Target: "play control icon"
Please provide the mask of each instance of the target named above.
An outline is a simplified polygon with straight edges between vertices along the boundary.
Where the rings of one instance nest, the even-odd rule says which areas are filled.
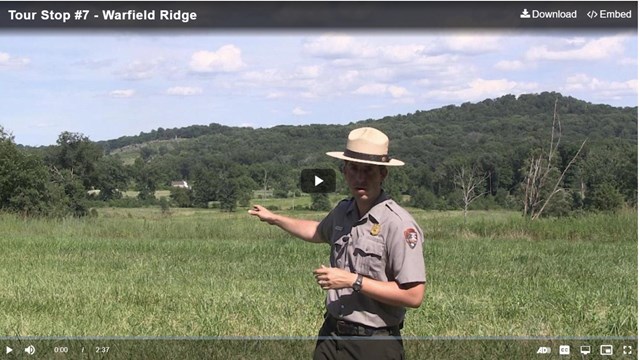
[[[300,184],[301,182],[301,190],[306,193],[328,193],[335,192],[336,180],[336,175],[334,170],[330,169],[304,169],[301,173]]]
[[[5,348],[6,354],[8,354],[12,352],[13,350],[13,349],[7,346]]]

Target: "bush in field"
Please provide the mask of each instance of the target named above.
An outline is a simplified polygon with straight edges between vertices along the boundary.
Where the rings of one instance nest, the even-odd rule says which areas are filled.
[[[57,205],[64,204],[60,211],[62,211],[66,208],[71,215],[80,217],[88,215],[89,207],[86,191],[81,179],[68,170],[63,170],[54,174],[54,182],[63,190],[55,192],[56,196],[53,197],[52,202]],[[59,213],[55,216],[64,216],[65,214]]]
[[[311,210],[318,211],[328,211],[332,209],[329,199],[328,195],[325,193],[319,193],[317,194],[311,194],[312,203],[310,207]]]
[[[173,187],[170,191],[170,197],[172,201],[177,207],[186,208],[193,206],[193,194],[192,190],[185,188]]]
[[[431,210],[439,208],[439,200],[437,196],[430,191],[424,188],[419,188],[416,192],[411,198],[411,206],[427,210]]]
[[[499,206],[504,209],[515,210],[519,208],[519,203],[515,196],[511,195],[507,190],[501,188],[496,191],[496,195],[494,197],[495,203]]]
[[[284,189],[275,189],[273,192],[273,197],[278,198],[287,198],[288,196],[288,191]]]
[[[567,216],[572,212],[573,199],[572,194],[566,191],[560,191],[553,197],[552,197],[544,211],[541,215],[541,217],[562,217]]]
[[[169,202],[166,197],[162,197],[158,200],[159,206],[160,204],[161,211],[163,215],[170,215],[170,206]]]
[[[479,196],[473,203],[469,205],[469,209],[476,210],[486,210],[484,211],[499,209],[500,207],[496,202],[495,197],[491,196]]]
[[[19,150],[13,142],[13,138],[0,126],[0,208],[25,215],[40,215],[47,214],[51,204],[49,176],[46,168],[40,160]]]
[[[586,195],[584,202],[586,208],[590,210],[612,211],[621,208],[624,203],[624,197],[616,188],[616,187],[606,182],[605,184],[598,186],[592,191]]]

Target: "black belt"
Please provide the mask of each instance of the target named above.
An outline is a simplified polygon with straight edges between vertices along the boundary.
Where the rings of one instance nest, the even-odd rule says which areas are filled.
[[[399,336],[402,328],[402,324],[394,326],[377,328],[343,320],[336,319],[331,316],[328,316],[327,321],[337,334],[343,336],[364,336],[385,335],[383,336],[395,335]]]

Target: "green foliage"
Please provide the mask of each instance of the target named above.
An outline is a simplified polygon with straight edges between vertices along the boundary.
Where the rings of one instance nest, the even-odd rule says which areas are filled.
[[[55,216],[60,217],[68,215],[79,217],[88,215],[89,208],[87,194],[81,179],[70,170],[65,169],[60,171],[56,170],[52,172],[53,189],[52,193],[53,199],[53,203],[58,205]]]
[[[119,159],[111,157],[102,157],[96,165],[96,181],[94,185],[100,192],[99,196],[101,200],[108,200],[121,198],[122,196],[121,190],[126,189],[129,179],[129,174]]]
[[[161,213],[164,215],[170,215],[170,204],[166,197],[161,197],[158,201],[159,205],[161,209]]]
[[[176,187],[172,187],[170,191],[170,197],[175,206],[183,208],[187,208],[193,206],[193,193],[191,189]]]
[[[239,191],[240,191],[238,182],[234,179],[225,177],[221,177],[217,184],[217,198],[220,203],[220,207],[223,211],[227,211],[231,212],[236,210],[237,204],[239,197]]]
[[[605,183],[598,186],[587,194],[584,201],[585,207],[590,210],[614,211],[622,208],[624,201],[624,197],[616,188],[612,183]]]
[[[411,186],[411,182],[407,174],[407,170],[401,167],[399,168],[395,168],[389,169],[387,177],[384,181],[383,186],[386,193],[393,199],[400,204],[402,201],[403,195],[408,193]]]
[[[340,164],[327,159],[324,152],[343,148],[348,131],[358,126],[374,126],[388,134],[391,140],[389,154],[406,162],[407,166],[391,170],[383,188],[394,198],[400,200],[402,195],[415,193],[420,186],[436,195],[438,205],[428,205],[439,210],[460,207],[451,196],[455,188],[452,180],[456,166],[465,163],[475,163],[483,174],[489,174],[484,191],[494,196],[501,192],[499,205],[512,207],[522,203],[519,191],[523,176],[522,170],[526,165],[533,148],[548,148],[549,129],[546,125],[552,117],[555,102],[558,98],[558,113],[562,121],[562,144],[554,168],[563,168],[584,138],[588,138],[594,156],[604,150],[595,145],[608,142],[618,144],[614,154],[602,154],[597,156],[620,159],[610,163],[607,170],[591,171],[589,177],[579,178],[578,164],[583,161],[598,162],[583,155],[561,186],[573,194],[585,181],[587,190],[606,180],[607,174],[616,174],[616,186],[629,204],[635,205],[637,172],[636,157],[637,118],[636,109],[596,105],[551,92],[518,96],[508,95],[474,104],[468,103],[404,115],[390,116],[377,120],[367,120],[347,125],[278,126],[268,129],[234,128],[216,124],[194,126],[178,129],[159,129],[150,133],[101,143],[107,148],[143,143],[142,148],[164,146],[163,154],[148,150],[161,175],[157,182],[171,181],[161,176],[183,178],[202,184],[194,187],[196,202],[202,206],[218,198],[216,174],[220,171],[220,162],[229,162],[241,166],[257,187],[281,197],[297,190],[299,171],[306,167],[336,167]],[[342,181],[338,181],[338,193],[348,193]],[[212,180],[201,179],[206,172],[213,176]],[[569,211],[579,210],[571,200]],[[246,201],[240,193],[238,202]],[[584,173],[594,165],[586,165]]]
[[[14,143],[14,136],[5,130],[3,126],[1,124],[0,126],[0,141],[4,142],[5,141],[12,143]]]
[[[145,163],[142,159],[138,158],[135,162],[132,170],[133,172],[136,184],[136,190],[139,191],[138,198],[141,200],[147,200],[153,198],[159,181],[160,172],[157,165],[153,163]]]
[[[311,196],[312,202],[310,206],[310,209],[316,211],[328,211],[332,209],[331,203],[330,203],[328,194],[324,193],[312,193]]]
[[[430,210],[438,209],[443,207],[442,203],[437,197],[437,196],[430,191],[422,187],[420,187],[411,198],[411,206],[413,206],[421,209]]]
[[[588,149],[583,161],[579,163],[580,172],[575,175],[575,181],[581,181],[586,187],[587,191],[593,191],[606,185],[609,193],[613,187],[623,196],[623,200],[635,205],[637,194],[637,144],[626,142],[609,140],[594,144]]]
[[[289,195],[288,191],[287,191],[283,189],[278,189],[273,191],[273,197],[278,198],[287,198]]]
[[[48,175],[46,169],[40,160],[34,156],[26,154],[18,149],[9,136],[0,128],[0,209],[7,210],[25,215],[45,215],[51,206],[51,199],[48,186]]]
[[[58,147],[54,148],[52,152],[47,159],[49,164],[61,171],[66,170],[70,171],[74,176],[78,178],[86,189],[90,189],[97,181],[96,165],[103,154],[103,149],[83,134],[67,132],[65,131],[59,135],[57,142]]]
[[[115,200],[125,190],[139,190],[144,204],[156,201],[151,194],[178,179],[185,179],[193,186],[192,206],[207,207],[211,201],[226,209],[249,205],[251,190],[258,189],[283,197],[298,192],[299,177],[301,169],[324,167],[338,169],[340,162],[328,158],[324,153],[344,148],[347,133],[355,127],[373,126],[385,132],[390,138],[390,155],[406,162],[407,166],[391,169],[382,187],[398,202],[409,194],[417,207],[442,210],[459,208],[460,202],[455,198],[454,171],[459,164],[476,164],[481,172],[490,175],[482,191],[489,196],[481,208],[491,208],[493,203],[506,208],[520,207],[523,202],[520,188],[532,149],[548,148],[549,124],[555,103],[558,99],[558,113],[562,121],[562,143],[552,167],[564,169],[583,139],[588,138],[587,146],[560,186],[570,196],[554,205],[560,215],[586,209],[585,199],[607,182],[623,195],[626,205],[635,206],[637,197],[637,108],[620,108],[592,104],[555,93],[544,92],[520,96],[506,95],[500,98],[424,111],[356,122],[346,125],[277,126],[269,129],[234,128],[217,124],[200,125],[177,129],[159,129],[136,136],[94,143],[82,134],[65,132],[60,135],[57,146],[24,149],[27,153],[44,159],[47,166],[61,172],[67,170],[80,181],[85,190],[98,189],[103,200]],[[344,181],[338,180],[336,193],[349,194]],[[33,196],[26,193],[19,202],[27,206]],[[12,138],[0,128],[0,138]],[[104,157],[99,146],[112,155]],[[596,209],[593,200],[590,209]]]

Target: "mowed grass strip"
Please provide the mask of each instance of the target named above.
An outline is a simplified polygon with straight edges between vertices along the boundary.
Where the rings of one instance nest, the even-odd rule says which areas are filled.
[[[315,285],[311,270],[328,262],[329,246],[304,243],[246,214],[244,210],[229,214],[212,210],[173,209],[168,217],[157,209],[100,209],[98,218],[56,220],[35,219],[24,220],[11,215],[0,215],[0,277],[5,285],[0,297],[0,330],[6,336],[315,336],[322,321],[324,292]],[[465,225],[461,213],[412,211],[426,233],[425,259],[428,279],[424,305],[408,313],[404,334],[408,336],[635,336],[637,332],[637,219],[635,211],[561,219],[544,219],[533,222],[522,219],[519,214],[507,212],[473,212]],[[301,217],[319,219],[324,214],[311,212],[287,212]]]

